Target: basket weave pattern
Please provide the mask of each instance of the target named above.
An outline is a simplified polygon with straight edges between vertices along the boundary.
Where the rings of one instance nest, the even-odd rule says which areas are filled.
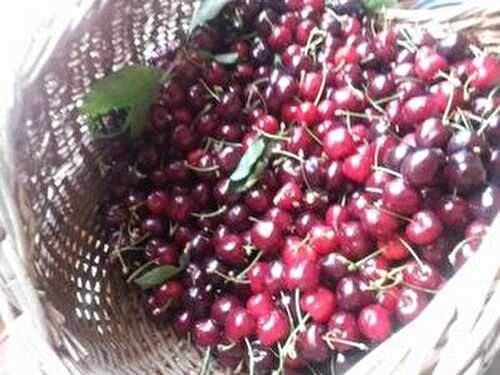
[[[102,231],[96,223],[98,200],[107,183],[100,173],[98,162],[99,143],[92,143],[79,117],[76,103],[83,98],[91,83],[127,63],[142,63],[172,42],[192,11],[193,3],[180,0],[114,0],[94,2],[84,18],[57,43],[56,52],[28,84],[22,87],[23,97],[7,130],[12,145],[15,169],[15,196],[23,225],[23,239],[30,239],[24,246],[22,257],[31,279],[41,298],[44,314],[39,317],[48,330],[56,352],[75,373],[110,374],[195,374],[201,363],[202,354],[185,341],[179,341],[168,327],[158,328],[145,318],[136,295],[126,286],[118,272],[111,272],[104,259],[108,249],[102,241]],[[500,260],[493,235],[486,239],[481,250],[435,299],[419,318],[361,361],[352,371],[352,375],[387,374],[479,374],[500,344],[500,297],[499,278]],[[211,368],[217,373],[223,373],[215,364]]]

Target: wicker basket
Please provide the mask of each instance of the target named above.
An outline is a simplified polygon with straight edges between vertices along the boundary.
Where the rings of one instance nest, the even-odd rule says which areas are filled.
[[[178,0],[103,0],[99,1],[79,1],[73,18],[51,25],[49,37],[36,45],[16,80],[15,95],[6,127],[0,128],[0,212],[3,216],[0,221],[8,233],[1,247],[10,267],[2,272],[4,284],[3,292],[32,318],[34,330],[50,343],[57,356],[72,373],[99,374],[196,374],[203,354],[179,339],[168,329],[160,330],[145,318],[134,293],[130,292],[119,276],[109,272],[104,261],[107,248],[101,239],[102,231],[96,223],[96,204],[106,183],[100,175],[96,160],[97,150],[80,122],[77,106],[92,82],[109,72],[131,62],[142,62],[174,40],[193,9],[193,2]],[[428,374],[479,374],[486,368],[500,344],[500,259],[494,229],[476,256],[454,277],[417,320],[403,329],[361,361],[350,371],[349,375]],[[439,20],[438,31],[471,28],[481,33],[481,39],[494,48],[500,41],[493,28],[500,16],[500,6],[497,0],[484,1],[451,11],[412,11],[390,10],[387,17],[410,23]],[[2,305],[3,317],[8,317],[9,309]],[[212,364],[213,373],[223,372]],[[500,228],[498,219],[493,228]]]

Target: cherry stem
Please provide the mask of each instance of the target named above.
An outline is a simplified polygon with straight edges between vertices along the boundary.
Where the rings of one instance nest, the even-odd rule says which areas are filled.
[[[337,109],[336,114],[338,113],[340,115],[349,116],[366,119],[370,120],[375,119],[382,119],[383,117],[384,116],[373,115],[369,115],[362,113],[355,112],[344,110],[338,110]]]
[[[323,67],[322,72],[322,79],[320,88],[314,102],[314,103],[316,107],[319,103],[323,94],[326,84],[326,72],[325,67]]]
[[[207,375],[209,371],[211,354],[211,347],[208,347],[206,350],[205,355],[203,359],[202,366],[200,370],[199,375]]]
[[[224,352],[233,349],[237,344],[233,342],[234,343],[232,343],[225,345],[221,344],[217,345],[217,351],[220,352]]]
[[[295,323],[289,306],[288,303],[283,303],[283,307],[284,307],[289,321],[290,327],[295,327]],[[282,290],[280,293],[282,300],[288,298],[284,293]]]
[[[336,350],[334,345],[336,342],[342,344],[351,346],[356,348],[362,351],[368,351],[369,347],[365,344],[362,343],[349,340],[342,339],[335,337],[335,333],[332,331],[326,333],[323,337],[323,339],[328,345],[332,350]]]
[[[197,167],[193,165],[189,164],[186,160],[185,165],[188,169],[198,172],[203,173],[213,172],[218,170],[221,168],[217,165],[215,165],[207,167]]]
[[[224,205],[215,211],[207,213],[191,213],[191,215],[197,218],[202,219],[210,218],[219,216],[225,213],[227,209],[227,207],[228,206]]]
[[[410,245],[409,243],[405,241],[402,237],[399,237],[399,240],[409,252],[412,256],[417,262],[422,270],[424,269],[424,265],[422,261],[418,256],[414,250]]]
[[[442,121],[445,125],[448,121],[448,117],[454,97],[454,89],[452,89],[451,93],[448,99],[447,105],[444,113],[443,114]]]
[[[199,80],[211,97],[215,99],[217,102],[221,102],[221,100],[220,98],[215,91],[211,88],[210,87],[203,79],[201,79]]]
[[[294,297],[295,307],[299,323],[301,320],[302,322],[302,312],[300,306],[300,290],[298,289],[296,289],[294,293]]]
[[[491,120],[500,113],[500,107],[497,107],[488,117],[487,119],[481,119],[481,125],[478,131],[477,130],[478,135],[481,135],[491,122],[489,121]]]
[[[224,140],[220,140],[212,137],[208,137],[207,140],[208,141],[214,142],[220,144],[230,146],[239,148],[243,147],[241,143],[233,142],[229,142]]]
[[[351,263],[348,268],[350,272],[351,271],[355,271],[358,268],[364,263],[369,260],[376,257],[382,253],[383,253],[383,249],[379,249],[358,261],[356,262]]]
[[[367,89],[365,87],[365,95],[369,102],[375,109],[376,110],[383,115],[385,114],[385,110],[370,96]]]
[[[289,142],[290,140],[290,138],[277,134],[272,134],[259,129],[258,132],[258,134],[262,135],[264,137],[273,140],[280,141],[284,141]]]
[[[378,210],[396,218],[400,219],[409,223],[413,221],[409,218],[386,209],[382,207],[377,206],[373,204],[371,206]]]
[[[365,190],[367,192],[377,194],[383,194],[383,190],[380,188],[366,187]]]
[[[259,251],[255,257],[245,269],[239,273],[236,277],[236,279],[242,279],[248,272],[260,259],[263,255],[262,251]]]
[[[225,280],[225,281],[230,282],[237,284],[240,284],[247,285],[251,283],[250,280],[244,279],[238,279],[237,277],[229,275],[227,275],[217,270],[214,270],[213,273]]]
[[[244,340],[247,347],[248,353],[248,374],[250,375],[254,375],[254,365],[255,361],[251,344],[248,338],[245,338]]]
[[[305,162],[304,161],[304,159],[297,155],[293,153],[283,150],[275,150],[274,149],[273,154],[284,156],[295,160],[301,163]]]
[[[305,126],[303,127],[307,134],[316,142],[320,145],[321,145],[322,147],[323,143],[309,127]]]
[[[295,345],[297,338],[298,334],[305,329],[305,325],[311,317],[307,313],[303,318],[299,320],[296,327],[292,331],[280,351],[280,362],[279,369],[283,368],[285,357],[289,357],[293,359],[297,358],[297,354],[295,349]]]
[[[402,178],[403,176],[399,173],[390,169],[383,167],[377,166],[373,166],[372,168],[377,171],[385,172],[386,173],[398,178]]]
[[[458,243],[453,249],[448,256],[448,259],[450,263],[454,266],[455,266],[456,260],[456,256],[459,250],[468,243],[476,240],[480,240],[483,236],[473,236],[466,238]]]

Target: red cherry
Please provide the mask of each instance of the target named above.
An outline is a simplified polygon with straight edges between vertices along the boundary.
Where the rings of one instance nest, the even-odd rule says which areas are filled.
[[[267,133],[274,134],[278,133],[279,129],[280,129],[278,121],[276,118],[270,115],[263,115],[257,119],[257,121],[255,124],[255,128],[259,130],[261,130]]]
[[[358,325],[362,334],[374,342],[381,342],[391,335],[393,331],[390,313],[383,307],[379,305],[371,305],[364,308],[360,313],[358,319]]]
[[[284,279],[285,285],[287,289],[292,290],[298,289],[305,292],[313,290],[318,286],[319,282],[319,275],[320,273],[319,266],[315,263],[308,260],[300,260],[286,266],[285,278]]]
[[[448,70],[448,64],[445,58],[434,52],[427,47],[423,47],[417,52],[415,60],[415,70],[418,77],[425,81],[429,82],[433,80],[436,76],[439,71],[444,72]]]
[[[386,289],[382,291],[377,294],[377,303],[386,309],[389,313],[394,314],[396,310],[397,306],[401,293],[401,289],[396,286]]]
[[[301,187],[297,184],[293,182],[286,182],[281,188],[274,196],[273,203],[280,208],[287,211],[293,211],[299,208],[302,200],[303,194]]]
[[[256,223],[251,230],[251,240],[254,245],[260,250],[266,254],[271,254],[279,252],[283,244],[283,237],[281,233],[282,229],[278,227],[275,223],[267,220],[263,220]]]
[[[433,290],[439,288],[442,283],[442,277],[439,272],[436,268],[429,264],[425,263],[424,262],[422,266],[415,261],[410,261],[406,263],[404,268],[402,272],[403,281],[409,285]]]
[[[301,83],[300,88],[300,94],[301,98],[305,101],[311,101],[311,102],[315,100],[321,88],[323,77],[321,73],[313,72],[308,72],[304,77]]]
[[[311,227],[309,234],[309,246],[319,255],[325,255],[330,253],[334,251],[337,247],[339,242],[339,238],[333,228],[329,226],[321,224],[316,224]]]
[[[255,333],[256,329],[256,323],[254,317],[246,309],[241,307],[237,307],[230,311],[227,316],[224,323],[225,327],[225,336],[232,341],[237,342],[242,339],[247,338],[251,336]]]
[[[283,340],[287,338],[290,330],[288,320],[284,312],[280,310],[274,310],[269,313],[265,315],[258,318],[257,323],[257,334],[262,344],[268,347],[272,347],[278,342]]]
[[[423,245],[431,243],[437,239],[441,235],[443,228],[440,220],[432,211],[424,210],[416,213],[412,218],[412,222],[407,225],[405,232],[408,239],[412,242],[419,245]]]
[[[323,150],[329,157],[331,159],[335,160],[344,158],[352,154],[356,151],[356,145],[349,131],[344,127],[337,127],[327,132],[323,141]]]
[[[374,156],[373,151],[369,146],[362,146],[358,148],[356,153],[347,158],[343,164],[342,169],[343,173],[350,179],[357,183],[362,183],[366,181],[370,174]]]
[[[378,241],[377,246],[382,252],[383,257],[388,260],[401,260],[406,259],[409,255],[409,251],[400,239],[398,235],[396,237],[388,239],[383,239]]]
[[[326,323],[330,318],[334,311],[335,311],[336,305],[335,295],[329,290],[321,287],[317,290],[312,292],[305,293],[301,298],[300,303],[302,310],[310,315],[313,321],[320,323]]]
[[[476,89],[481,90],[485,90],[500,84],[500,60],[496,57],[492,55],[486,55],[475,58],[472,62],[472,65],[470,69],[470,73],[474,78],[472,79],[471,86]]]
[[[410,288],[403,288],[399,297],[398,304],[396,310],[396,316],[399,321],[403,323],[407,323],[415,319],[421,312],[427,304],[427,299],[424,293]]]
[[[247,300],[246,307],[250,314],[256,318],[267,315],[273,310],[274,306],[272,299],[269,294],[265,293],[259,293],[253,295]]]
[[[265,277],[269,271],[268,264],[261,262],[256,262],[250,269],[247,274],[247,278],[249,279],[251,288],[254,293],[259,293],[264,292],[266,288],[264,280]]]
[[[348,343],[356,343],[360,338],[360,333],[356,317],[352,314],[344,311],[340,311],[333,314],[328,324],[329,334],[332,335],[334,339],[338,339],[340,340],[334,343],[335,349],[340,352],[345,352],[353,349],[356,347]]]
[[[285,238],[285,244],[282,250],[281,255],[283,262],[287,265],[293,264],[294,262],[305,259],[314,262],[316,262],[318,258],[318,254],[302,239],[296,236],[290,236]]]

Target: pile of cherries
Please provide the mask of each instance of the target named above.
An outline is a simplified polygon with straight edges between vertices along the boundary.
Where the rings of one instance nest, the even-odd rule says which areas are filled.
[[[162,88],[141,139],[117,138],[103,142],[113,182],[102,210],[111,249],[109,260],[122,265],[130,280],[158,266],[178,266],[181,255],[190,259],[181,273],[146,291],[144,306],[147,315],[156,322],[170,324],[179,336],[189,336],[196,345],[207,349],[222,365],[254,373],[298,373],[332,364],[338,368],[391,336],[400,327],[416,318],[455,270],[474,254],[500,206],[500,96],[500,59],[477,48],[475,38],[459,33],[437,40],[427,32],[381,23],[363,12],[358,1],[342,1],[325,4],[325,0],[241,0],[224,9],[216,19],[194,31],[189,46],[175,46],[151,62],[156,66],[173,68],[174,78]],[[265,139],[266,151],[254,157],[262,159],[244,189],[235,190],[230,177],[247,153],[254,153],[256,139]],[[211,57],[236,52],[238,61],[221,63]]]

